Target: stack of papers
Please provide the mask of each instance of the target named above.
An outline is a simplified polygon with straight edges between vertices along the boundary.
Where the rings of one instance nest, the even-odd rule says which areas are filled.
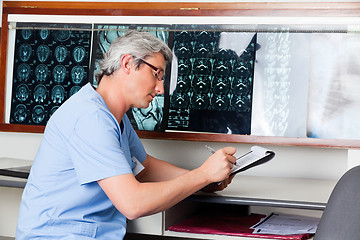
[[[277,213],[273,213],[263,219],[258,223],[250,228],[255,230],[252,232],[255,234],[272,234],[281,235],[308,234],[315,234],[318,225],[320,220],[319,218],[308,217],[295,215],[281,214]]]

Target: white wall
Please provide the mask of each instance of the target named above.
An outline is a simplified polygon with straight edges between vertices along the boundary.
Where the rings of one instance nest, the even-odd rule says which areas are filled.
[[[34,158],[42,137],[42,134],[35,134],[13,133],[0,132],[0,157],[6,157],[23,159],[30,160]],[[15,231],[17,219],[18,209],[21,199],[22,189],[0,187],[0,236],[15,236]]]
[[[358,151],[354,150],[349,151],[342,149],[326,149],[303,147],[295,147],[265,146],[274,150],[277,154],[275,159],[263,166],[248,171],[243,174],[258,176],[277,176],[303,178],[338,179],[348,168],[359,164],[360,160],[360,155]],[[204,146],[204,142],[171,141],[142,139],[145,147],[148,153],[161,159],[167,160],[185,168],[192,169],[200,165],[209,155]],[[14,133],[0,132],[0,157],[7,157],[25,159],[33,159],[42,138],[42,134]],[[15,236],[15,231],[19,204],[22,192],[22,189],[6,188],[0,187],[0,236]],[[240,154],[248,151],[250,146],[246,144],[206,143],[217,149],[226,146],[235,146]],[[285,1],[265,1],[268,2],[287,2]],[[190,2],[190,0],[182,0],[182,2]],[[165,2],[165,0],[159,0],[156,2]],[[207,2],[216,2],[212,0],[207,0]],[[235,2],[232,0],[225,0],[231,2]],[[346,1],[349,2],[359,2],[357,1]],[[137,0],[132,0],[132,2],[137,2]]]

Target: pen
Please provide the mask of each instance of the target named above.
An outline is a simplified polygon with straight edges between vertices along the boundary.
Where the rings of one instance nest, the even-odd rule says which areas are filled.
[[[213,148],[207,145],[204,146],[213,154],[216,152]],[[236,161],[234,164],[235,165],[237,165]],[[238,157],[237,160],[239,159]]]
[[[214,149],[207,145],[204,146],[213,154],[216,152]]]

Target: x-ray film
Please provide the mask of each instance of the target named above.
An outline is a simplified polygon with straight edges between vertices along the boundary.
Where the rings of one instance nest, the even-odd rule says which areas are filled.
[[[96,32],[94,35],[94,51],[93,49],[94,56],[92,65],[95,74],[98,68],[98,61],[102,59],[104,53],[108,51],[110,44],[117,38],[125,35],[127,31],[131,29],[149,32],[166,43],[168,43],[169,35],[169,31],[167,31],[167,27],[161,26],[153,26],[145,25],[147,26],[135,25],[99,25],[95,25]],[[127,114],[135,130],[160,131],[164,131],[166,126],[166,120],[164,116],[165,98],[166,92],[165,94],[156,96],[147,109],[143,109],[133,108],[128,111]],[[96,84],[95,78],[93,79],[94,86]],[[170,69],[166,70],[170,72]]]
[[[317,138],[350,139],[360,139],[360,113],[359,109],[360,103],[360,35],[347,33],[348,34],[332,33],[330,34],[322,33],[312,35],[311,54],[310,79],[309,100],[309,109],[307,133],[308,137]]]
[[[252,101],[252,94],[253,76],[256,45],[256,33],[235,32],[218,29],[214,26],[207,30],[201,30],[205,26],[191,25],[176,25],[174,33],[174,44],[173,48],[174,56],[172,67],[170,87],[170,101],[168,125],[168,129],[191,131],[236,134],[250,134]]]
[[[258,33],[258,44],[260,48],[256,53],[256,60],[254,90],[253,100],[252,123],[251,135],[268,136],[306,137],[307,96],[308,94],[309,70],[310,63],[309,59],[310,53],[309,48],[310,38],[309,34],[299,33],[291,33],[282,28],[277,31],[273,31]]]
[[[27,23],[29,24],[18,24],[16,32],[12,93],[10,123],[19,124],[44,125],[60,105],[88,82],[89,65],[91,38],[91,25],[57,24],[40,24],[42,25]],[[73,28],[80,29],[85,30],[73,30]]]

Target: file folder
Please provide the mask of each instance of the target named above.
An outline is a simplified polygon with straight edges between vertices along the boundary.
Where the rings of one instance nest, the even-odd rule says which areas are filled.
[[[196,234],[212,234],[232,236],[243,237],[262,238],[269,239],[292,240],[303,240],[308,239],[313,236],[309,234],[279,235],[261,234],[251,233],[254,231],[250,227],[259,222],[266,215],[258,214],[252,214],[243,216],[239,216],[234,214],[220,214],[204,213],[192,217],[181,222],[177,224],[173,225],[168,228],[169,231],[180,232],[192,233]]]

